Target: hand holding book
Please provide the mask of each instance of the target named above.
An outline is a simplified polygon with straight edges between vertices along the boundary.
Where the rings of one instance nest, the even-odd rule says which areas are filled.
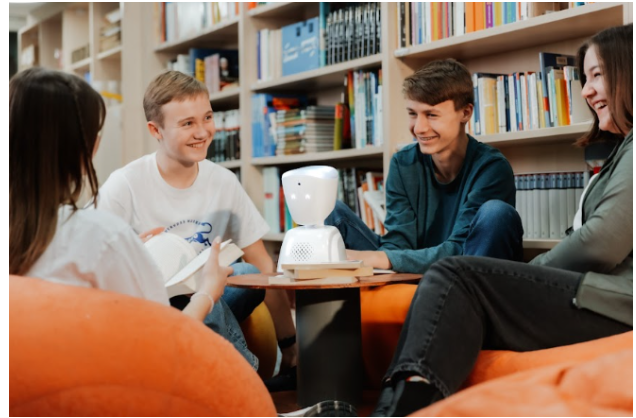
[[[216,302],[222,296],[229,275],[233,274],[233,268],[220,265],[219,262],[219,254],[221,250],[221,238],[217,235],[212,244],[210,254],[202,270],[202,281],[198,287],[197,291],[205,292],[212,296],[213,300]]]

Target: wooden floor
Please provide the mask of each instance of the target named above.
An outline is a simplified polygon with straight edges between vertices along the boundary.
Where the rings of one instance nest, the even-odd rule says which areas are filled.
[[[271,394],[278,413],[284,413],[294,411],[301,409],[298,405],[296,399],[296,391],[287,391],[285,392],[276,392]],[[358,416],[363,417],[368,417],[372,411],[379,395],[379,391],[375,390],[365,390],[363,393],[362,405],[357,405]]]

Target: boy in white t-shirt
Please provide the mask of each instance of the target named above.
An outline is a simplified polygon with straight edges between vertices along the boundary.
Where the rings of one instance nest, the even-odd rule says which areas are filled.
[[[199,252],[210,245],[211,241],[218,235],[224,240],[230,239],[245,252],[244,262],[233,265],[235,275],[274,271],[274,265],[261,238],[270,229],[232,172],[206,159],[207,150],[216,132],[207,88],[192,77],[176,71],[167,71],[151,82],[146,91],[143,102],[149,133],[158,140],[159,147],[157,152],[143,157],[112,173],[99,192],[98,208],[113,212],[130,224],[136,232],[143,236],[153,229],[159,227],[183,237]],[[278,339],[292,344],[280,344],[283,354],[282,369],[293,366],[296,358],[295,331],[286,294],[282,290],[274,291],[249,290],[227,287],[223,297],[239,321],[245,319],[264,298],[273,317]],[[172,300],[176,306],[182,302]]]

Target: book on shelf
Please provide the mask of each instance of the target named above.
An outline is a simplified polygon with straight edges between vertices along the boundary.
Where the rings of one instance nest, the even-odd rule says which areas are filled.
[[[468,33],[496,27],[553,12],[576,5],[572,3],[554,2],[424,2],[398,2],[397,7],[397,29],[398,49],[428,43],[455,36],[461,36]]]
[[[515,185],[517,190],[516,199],[516,208],[520,216],[524,232],[524,238],[531,239],[565,239],[565,232],[573,223],[574,215],[579,204],[581,194],[589,176],[588,172],[576,172],[574,173],[543,173],[515,175]]]
[[[381,8],[380,3],[363,3],[351,5],[344,3],[328,3],[329,7],[321,7],[319,20],[325,24],[324,37],[324,50],[320,52],[325,56],[325,65],[331,65],[356,59],[379,53],[381,49]]]
[[[198,254],[186,239],[169,232],[164,232],[151,238],[144,245],[161,272],[169,297],[194,293],[200,284],[202,268],[210,256],[211,246]],[[219,265],[227,267],[243,255],[243,251],[229,240],[221,244],[219,256]]]
[[[155,8],[156,21],[159,22],[156,29],[156,35],[158,43],[163,43],[176,41],[192,37],[201,33],[219,23],[237,17],[239,13],[238,3],[234,2],[158,2]]]
[[[208,148],[208,152],[206,158],[214,162],[223,162],[240,159],[240,111],[237,109],[225,111],[214,111],[213,116],[215,127],[215,132],[213,140],[211,144]]]

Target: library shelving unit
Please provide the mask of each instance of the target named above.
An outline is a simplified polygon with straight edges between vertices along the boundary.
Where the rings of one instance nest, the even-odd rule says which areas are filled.
[[[27,26],[19,31],[19,48],[21,52],[33,47],[34,59],[29,63],[20,63],[19,67],[21,71],[32,65],[37,65],[52,69],[61,70],[75,74],[88,80],[95,86],[101,85],[105,90],[109,83],[121,86],[122,78],[122,59],[123,43],[107,50],[100,50],[100,33],[106,15],[121,8],[120,2],[84,3],[47,3],[33,11],[27,18]],[[122,152],[124,134],[119,118],[123,110],[121,103],[114,99],[106,99],[108,108],[107,117],[100,147],[95,159],[95,165],[99,180],[104,181],[112,171],[121,166],[126,160]],[[85,56],[73,61],[73,51],[87,46]]]
[[[192,37],[158,45],[158,16],[154,3],[126,3],[122,27],[122,51],[92,53],[89,67],[96,75],[100,73],[99,63],[108,61],[113,54],[121,56],[120,75],[127,105],[123,118],[122,165],[154,150],[155,142],[146,132],[141,101],[146,85],[166,67],[166,62],[193,47],[239,49],[239,87],[213,94],[209,97],[215,110],[241,108],[241,160],[222,163],[227,168],[241,171],[241,182],[259,210],[263,209],[264,197],[262,171],[264,167],[278,166],[285,169],[311,164],[328,164],[338,167],[367,167],[382,171],[387,177],[391,157],[400,145],[411,141],[401,86],[404,78],[429,61],[442,58],[457,58],[473,72],[508,73],[539,70],[539,52],[574,54],[584,40],[604,28],[633,22],[633,7],[631,3],[595,3],[534,17],[513,23],[406,48],[398,48],[398,4],[382,2],[381,53],[366,57],[260,83],[257,77],[257,32],[262,29],[275,29],[319,15],[319,3],[278,2],[260,6],[251,10],[243,3],[238,17],[219,23]],[[251,95],[262,92],[303,92],[319,105],[334,105],[340,98],[343,76],[350,70],[382,68],[383,100],[383,146],[308,154],[252,158]],[[582,150],[571,145],[587,128],[586,123],[569,126],[480,136],[476,138],[500,149],[510,162],[515,173],[580,171],[585,169]],[[20,34],[21,49],[34,43],[45,49],[45,43],[60,45],[65,54],[71,53],[64,40],[67,33],[79,38],[79,29],[92,33],[94,43],[96,3],[89,3],[86,28],[69,17],[72,6],[26,28]],[[534,239],[523,242],[529,251],[546,251],[559,241]],[[271,250],[280,244],[283,234],[271,233],[265,237]],[[52,59],[41,54],[40,63],[49,63]],[[74,30],[66,29],[67,22],[73,22]]]

